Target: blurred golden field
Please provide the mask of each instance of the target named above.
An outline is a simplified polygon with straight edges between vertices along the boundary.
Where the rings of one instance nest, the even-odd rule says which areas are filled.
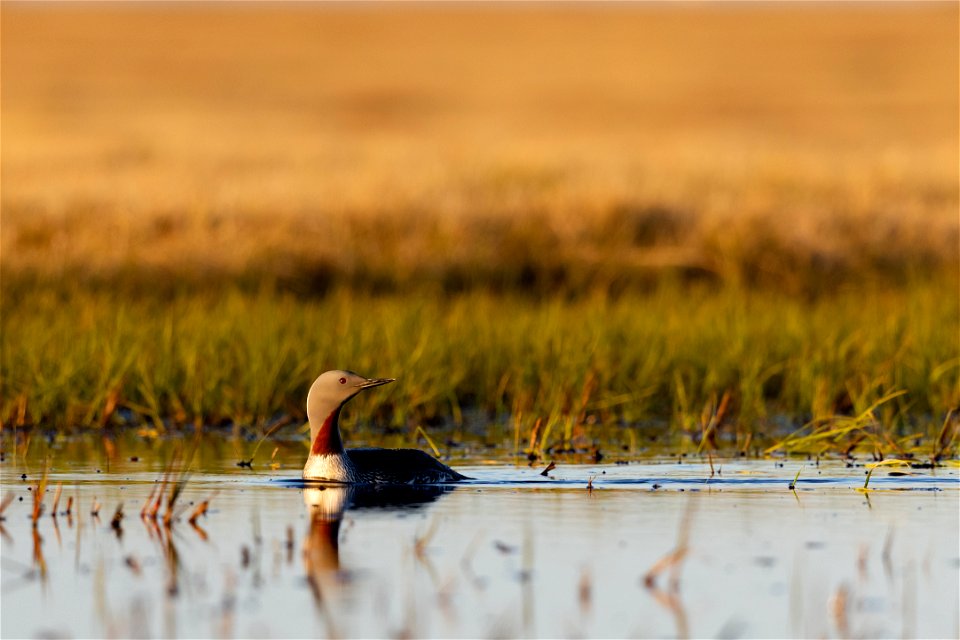
[[[540,419],[566,442],[592,425],[664,424],[697,440],[726,431],[742,450],[768,429],[851,416],[831,446],[902,452],[923,435],[948,451],[958,430],[949,410],[960,402],[960,190],[958,186],[958,7],[957,3],[251,4],[2,3],[2,364],[0,418],[4,423],[102,426],[134,419],[164,424],[266,425],[278,415],[300,417],[310,377],[336,365],[400,378],[392,393],[373,396],[365,408],[395,425],[443,422],[460,427],[472,409],[494,418],[479,429],[529,431]]]
[[[830,289],[839,282],[888,281],[937,270],[956,278],[958,258],[958,7],[954,3],[486,5],[468,4],[149,4],[2,4],[2,264],[5,286],[64,278],[109,284],[128,282],[132,291],[174,283],[272,282],[299,292],[323,291],[337,283],[379,290],[426,284],[454,290],[483,286],[540,290],[629,287],[668,274],[809,290]]]

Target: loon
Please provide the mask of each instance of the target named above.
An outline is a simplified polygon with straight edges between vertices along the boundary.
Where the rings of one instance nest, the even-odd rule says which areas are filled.
[[[311,449],[303,471],[303,479],[352,484],[430,484],[456,482],[467,478],[420,450],[371,448],[345,449],[340,435],[339,416],[344,404],[361,391],[393,382],[393,378],[365,378],[351,371],[333,370],[321,374],[312,384],[307,397],[307,413],[310,426]]]

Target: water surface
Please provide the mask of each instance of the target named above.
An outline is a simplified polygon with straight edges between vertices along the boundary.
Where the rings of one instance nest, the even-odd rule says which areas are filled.
[[[183,510],[170,528],[139,517],[142,506],[162,476],[163,461],[147,455],[105,466],[80,462],[54,465],[48,479],[47,512],[33,529],[30,516],[39,467],[8,459],[0,467],[3,495],[14,494],[2,521],[2,637],[394,637],[579,637],[890,637],[956,637],[960,629],[959,479],[955,466],[892,476],[879,468],[863,493],[864,469],[838,462],[716,461],[713,478],[708,464],[666,462],[622,465],[560,466],[544,478],[536,468],[478,464],[459,468],[475,479],[453,488],[394,491],[355,491],[300,483],[292,460],[272,470],[238,468],[230,459],[191,474],[178,503]],[[191,526],[186,517],[206,498],[209,512]],[[48,510],[57,484],[63,484],[58,516]],[[795,492],[787,488],[799,466],[804,465]],[[75,498],[71,517],[62,514],[68,495]],[[101,505],[98,518],[90,514],[94,498]],[[119,504],[124,518],[110,524]]]

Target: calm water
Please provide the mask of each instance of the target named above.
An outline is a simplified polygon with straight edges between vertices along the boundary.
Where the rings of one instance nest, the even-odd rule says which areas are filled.
[[[957,467],[911,471],[915,475],[891,476],[882,467],[873,474],[870,493],[860,493],[865,471],[837,464],[714,461],[722,473],[711,478],[707,464],[560,465],[547,479],[528,467],[478,465],[459,468],[476,479],[452,490],[376,492],[302,486],[292,459],[268,472],[239,469],[229,460],[192,474],[178,502],[186,509],[169,530],[140,518],[141,507],[161,476],[162,461],[145,453],[139,461],[115,462],[109,472],[87,463],[53,465],[46,497],[47,510],[34,532],[29,515],[41,465],[10,460],[0,464],[3,495],[14,494],[2,521],[2,637],[421,637],[786,637],[956,637],[960,631],[960,485]],[[73,517],[49,515],[56,484],[62,484],[59,511],[74,497]],[[192,527],[186,520],[193,508],[210,497],[210,511]],[[679,548],[687,551],[674,563],[660,561]],[[121,503],[124,515],[117,530],[110,522]],[[786,486],[804,464],[796,492]],[[661,568],[647,585],[643,577],[660,563]],[[94,499],[102,505],[97,519],[90,514]]]

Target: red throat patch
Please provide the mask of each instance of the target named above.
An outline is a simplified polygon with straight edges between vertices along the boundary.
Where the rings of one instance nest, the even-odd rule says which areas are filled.
[[[338,419],[341,407],[338,407],[325,419],[314,440],[311,447],[311,455],[320,455],[341,453],[344,451],[339,431]]]

